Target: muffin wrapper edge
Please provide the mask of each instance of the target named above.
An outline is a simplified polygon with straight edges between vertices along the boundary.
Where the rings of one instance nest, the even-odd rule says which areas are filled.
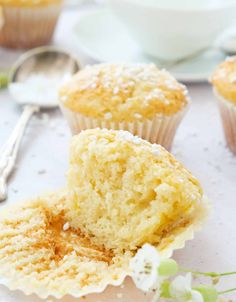
[[[231,151],[236,154],[236,105],[225,99],[221,96],[214,90],[214,92],[218,102],[218,105],[221,117],[225,135],[227,143]]]
[[[0,29],[0,45],[5,47],[16,48],[31,48],[47,44],[51,40],[57,21],[59,15],[61,10],[61,4],[59,3],[49,5],[40,7],[20,7],[2,6],[2,12],[4,20],[3,26]]]
[[[203,195],[202,203],[197,212],[193,222],[188,226],[183,228],[179,233],[175,235],[173,240],[171,240],[169,244],[163,249],[159,251],[162,258],[167,258],[172,257],[174,251],[177,250],[181,249],[185,247],[187,241],[192,240],[193,240],[196,232],[200,231],[206,222],[208,218],[212,206],[207,196]]]
[[[124,282],[125,278],[131,276],[131,273],[128,267],[126,269],[120,270],[116,280],[108,277],[103,279],[99,284],[94,284],[86,288],[78,290],[77,288],[72,291],[64,292],[63,289],[55,287],[54,290],[48,290],[44,288],[43,281],[40,287],[31,282],[29,275],[24,278],[19,280],[20,279],[16,277],[10,279],[4,276],[4,271],[1,271],[0,284],[5,286],[12,290],[21,290],[25,295],[37,294],[40,298],[45,299],[51,296],[60,299],[66,295],[70,295],[76,298],[79,298],[86,295],[94,293],[101,293],[109,286],[120,286]],[[188,227],[184,228],[177,234],[174,237],[166,247],[159,251],[161,258],[171,257],[174,251],[178,249],[184,248],[186,241],[190,240],[194,238],[194,233],[200,229],[207,218],[210,206],[209,199],[205,196],[203,196],[202,203],[197,212],[194,221]],[[57,194],[66,194],[62,191]],[[51,198],[49,194],[47,198]]]
[[[113,122],[109,120],[103,120],[91,118],[79,113],[74,112],[64,106],[64,104],[60,102],[60,106],[63,113],[68,123],[71,130],[72,134],[77,134],[83,130],[94,128],[103,128],[117,130],[125,130],[130,132],[134,135],[136,135],[152,143],[156,143],[162,145],[168,150],[172,149],[171,148],[176,131],[185,114],[187,110],[187,107],[178,112],[173,115],[169,116],[161,115],[157,115],[151,120],[140,121],[130,122]]]

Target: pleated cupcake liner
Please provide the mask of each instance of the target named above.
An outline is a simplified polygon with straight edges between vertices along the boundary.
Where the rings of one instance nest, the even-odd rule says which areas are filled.
[[[224,131],[227,143],[230,150],[235,154],[236,154],[236,105],[225,99],[221,96],[215,91],[215,94],[217,98],[218,104],[219,109],[222,121]]]
[[[3,25],[0,31],[0,46],[11,48],[31,48],[44,45],[49,43],[53,35],[56,24],[61,11],[61,4],[59,3],[44,6],[30,7],[22,7],[2,6],[3,20]]]
[[[11,252],[9,257],[16,260],[17,264],[5,258],[4,265],[0,264],[0,284],[5,286],[12,290],[20,290],[27,295],[35,294],[44,300],[50,296],[59,299],[67,295],[78,298],[95,293],[101,293],[109,286],[120,286],[126,278],[131,276],[131,271],[129,265],[129,259],[131,255],[124,258],[120,257],[121,262],[119,266],[114,266],[114,271],[108,270],[106,275],[103,271],[96,270],[94,273],[98,275],[89,285],[85,283],[85,287],[80,287],[76,279],[71,279],[70,275],[68,270],[68,279],[64,274],[62,279],[63,285],[59,281],[52,286],[48,277],[44,271],[40,272],[41,276],[38,280],[34,280],[34,275],[28,274],[27,269],[19,272],[15,271],[12,265],[30,265],[32,251],[28,250],[29,257],[24,258],[22,263],[22,254],[23,250],[17,250],[19,243],[11,240],[11,236],[16,235],[16,228],[11,223],[12,215],[15,223],[18,217],[20,221],[25,220],[25,222],[20,224],[20,228],[17,228],[18,235],[21,235],[21,241],[30,240],[26,228],[31,222],[28,218],[29,210],[36,201],[32,200],[27,202],[23,201],[19,204],[12,206],[7,205],[2,210],[0,217],[0,223],[6,221],[6,227],[1,229],[0,236],[8,238],[10,242],[4,241],[9,251],[15,251],[13,257]],[[200,204],[188,226],[185,225],[176,232],[171,234],[166,238],[165,247],[156,246],[162,259],[172,256],[173,252],[184,247],[187,241],[193,239],[195,232],[200,230],[208,215],[210,204],[206,196],[204,196]],[[50,194],[46,194],[41,197],[48,203],[47,210],[52,217],[56,213],[66,209],[63,199],[67,196],[67,190],[61,190]],[[61,276],[61,270],[53,270],[52,271],[52,277]],[[82,265],[80,270],[87,260],[84,257],[84,263],[78,261],[78,265]],[[64,258],[68,265],[70,264],[70,257]],[[69,282],[70,287],[65,286]],[[40,210],[37,216],[40,217]],[[50,226],[46,224],[48,229]]]
[[[202,229],[207,220],[212,206],[210,201],[206,195],[204,195],[202,199],[201,203],[198,208],[194,215],[193,219],[189,225],[179,229],[179,230],[176,234],[172,235],[169,237],[169,241],[164,248],[158,249],[158,250],[160,254],[161,258],[168,258],[172,257],[175,250],[183,249],[188,241],[193,240],[196,233]],[[168,242],[168,237],[167,240]]]
[[[117,130],[125,130],[130,132],[134,135],[138,136],[152,143],[156,143],[162,145],[168,150],[170,150],[173,142],[176,131],[184,116],[186,114],[187,108],[185,108],[173,115],[169,116],[161,115],[157,115],[151,120],[128,122],[115,122],[108,120],[102,120],[89,117],[85,116],[82,114],[74,112],[69,109],[65,107],[63,103],[60,103],[61,109],[68,123],[70,128],[73,135],[79,133],[83,130],[95,128],[103,128]]]

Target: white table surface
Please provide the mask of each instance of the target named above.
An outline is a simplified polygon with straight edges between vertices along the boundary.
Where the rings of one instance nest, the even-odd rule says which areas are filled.
[[[209,220],[204,229],[196,235],[194,240],[187,243],[185,249],[175,252],[174,256],[184,267],[208,271],[229,271],[236,270],[236,158],[226,148],[218,112],[209,83],[187,85],[192,99],[192,105],[177,134],[172,152],[181,161],[199,178],[206,193],[212,202],[213,206]],[[24,137],[17,162],[16,168],[9,180],[9,197],[6,203],[14,203],[22,199],[62,187],[65,183],[65,175],[68,164],[68,150],[70,135],[67,125],[59,110],[39,114],[31,120]],[[94,62],[78,49],[73,38],[72,29],[81,14],[81,10],[72,10],[64,13],[61,17],[57,30],[54,43],[65,47],[77,54],[83,64]],[[85,300],[80,300],[67,297],[60,301],[66,302],[85,301],[97,302],[101,301],[144,302],[150,300],[132,286],[131,282],[127,281],[123,290],[110,288],[102,295],[95,295]],[[7,91],[1,90],[0,95],[0,146],[7,140],[19,116],[21,111],[10,97]],[[0,286],[0,302],[42,301],[35,296],[26,297],[19,292],[11,292]],[[0,49],[0,67],[9,64],[19,54]],[[236,286],[236,277],[229,277],[219,285],[223,289]],[[236,293],[226,296],[226,298],[236,300]],[[124,293],[123,299],[117,298],[117,293]],[[49,302],[55,299],[48,299]]]

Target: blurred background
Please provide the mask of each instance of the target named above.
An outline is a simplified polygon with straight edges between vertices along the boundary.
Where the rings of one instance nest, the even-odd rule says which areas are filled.
[[[43,45],[52,44],[62,47],[72,52],[80,59],[82,64],[94,62],[124,61],[137,62],[154,62],[160,67],[164,67],[171,71],[180,81],[193,82],[206,81],[212,71],[219,62],[223,61],[225,57],[236,53],[236,30],[235,26],[236,6],[236,0],[208,0],[202,1],[170,0],[166,1],[162,0],[67,0],[63,2],[59,0],[1,0],[0,19],[0,71],[3,72],[9,69],[11,65],[24,50]]]

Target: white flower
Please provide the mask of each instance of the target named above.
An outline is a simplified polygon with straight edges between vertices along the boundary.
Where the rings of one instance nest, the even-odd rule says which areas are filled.
[[[137,253],[130,263],[130,267],[132,271],[132,278],[136,286],[143,291],[147,292],[151,290],[156,289],[156,290],[160,288],[160,279],[158,273],[158,268],[160,264],[160,257],[156,249],[152,246],[148,244],[145,244]]]
[[[172,298],[176,299],[176,301],[181,302],[204,302],[204,300],[200,292],[197,291],[192,289],[191,283],[192,281],[192,277],[191,273],[189,273],[185,276],[180,276],[176,277],[170,285],[169,291]]]

